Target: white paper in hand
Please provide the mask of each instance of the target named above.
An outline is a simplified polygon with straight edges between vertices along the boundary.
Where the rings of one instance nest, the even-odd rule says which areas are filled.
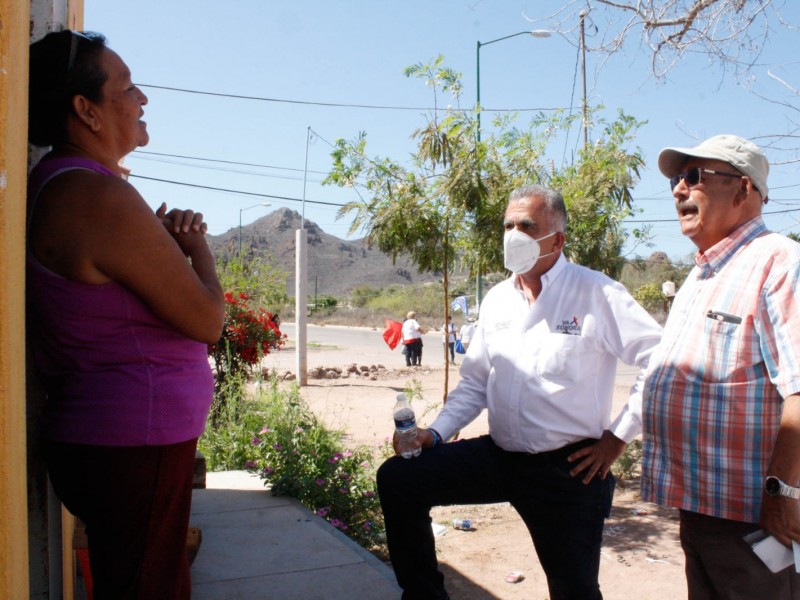
[[[767,535],[762,529],[745,537],[744,540],[751,545],[754,552],[765,564],[769,568],[771,572],[776,573],[790,566],[795,563],[795,555],[792,551],[770,535]]]

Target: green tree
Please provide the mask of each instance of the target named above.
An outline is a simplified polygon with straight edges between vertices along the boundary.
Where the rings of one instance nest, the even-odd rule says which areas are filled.
[[[244,257],[237,254],[232,254],[217,259],[217,269],[221,285],[226,292],[243,293],[253,300],[258,307],[267,308],[274,311],[288,302],[288,295],[286,289],[286,281],[289,274],[273,265],[269,257],[261,256]]]
[[[516,127],[514,116],[495,119],[497,133],[477,142],[474,116],[471,111],[449,110],[440,118],[437,111],[442,93],[451,94],[457,106],[460,89],[459,74],[443,66],[441,55],[427,64],[418,63],[406,69],[406,76],[421,79],[433,90],[434,107],[425,124],[413,134],[419,145],[408,167],[386,157],[368,158],[366,151],[366,134],[362,131],[353,141],[337,140],[333,154],[334,166],[324,183],[364,189],[359,198],[343,207],[338,216],[354,215],[350,231],[366,230],[367,241],[389,255],[408,254],[421,271],[443,272],[445,320],[450,310],[448,279],[457,259],[471,274],[503,270],[502,220],[510,190],[526,184],[539,183],[562,189],[570,212],[567,254],[572,260],[617,276],[623,263],[619,255],[625,238],[620,221],[633,210],[630,188],[635,184],[643,161],[640,151],[627,149],[641,123],[621,112],[615,121],[605,124],[599,140],[579,153],[577,162],[558,169],[547,156],[548,145],[569,130],[577,117],[537,115],[525,129]]]
[[[561,189],[565,198],[569,217],[565,253],[572,261],[603,272],[615,279],[619,279],[624,263],[621,251],[627,236],[622,225],[623,220],[634,212],[631,189],[639,177],[639,169],[645,164],[640,149],[632,150],[628,148],[636,131],[642,124],[619,110],[618,118],[612,123],[600,123],[605,126],[599,142],[581,149],[578,163],[567,165],[551,179],[551,186]],[[647,235],[647,229],[634,231],[634,235],[641,238]]]
[[[404,70],[407,77],[423,80],[433,90],[434,106],[426,124],[412,134],[419,144],[410,169],[388,158],[369,159],[366,155],[366,134],[361,132],[352,143],[339,138],[333,151],[334,167],[324,182],[344,186],[362,185],[366,192],[365,199],[349,203],[340,210],[340,217],[354,212],[350,233],[363,228],[368,242],[394,258],[401,252],[408,253],[421,271],[443,272],[445,323],[449,313],[448,278],[459,243],[468,233],[468,225],[472,220],[465,210],[464,202],[469,199],[469,193],[465,197],[454,173],[461,173],[464,148],[472,137],[472,127],[459,113],[446,115],[441,121],[438,116],[439,95],[449,93],[457,103],[461,87],[458,74],[443,65],[442,55],[428,63],[417,63]],[[448,386],[449,364],[446,354],[445,398]]]

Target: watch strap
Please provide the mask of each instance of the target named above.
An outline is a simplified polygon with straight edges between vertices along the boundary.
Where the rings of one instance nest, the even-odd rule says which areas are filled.
[[[778,486],[777,493],[769,495],[777,496],[781,496],[796,499],[800,499],[800,488],[791,486],[789,485],[779,478],[775,476],[768,476],[765,480],[765,489],[767,480],[773,480],[777,482]]]

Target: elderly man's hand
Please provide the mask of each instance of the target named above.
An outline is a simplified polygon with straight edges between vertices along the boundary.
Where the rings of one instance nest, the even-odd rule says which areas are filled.
[[[791,548],[793,540],[800,542],[800,500],[781,496],[773,497],[763,493],[760,523],[762,528],[786,546]]]
[[[605,479],[613,463],[623,452],[627,444],[606,429],[598,442],[574,452],[567,458],[570,463],[581,461],[569,472],[574,477],[584,472],[583,483],[588,484],[595,475],[599,475],[601,479]]]

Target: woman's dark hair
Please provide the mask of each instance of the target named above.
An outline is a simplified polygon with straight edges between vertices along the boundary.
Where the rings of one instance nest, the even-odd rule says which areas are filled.
[[[29,142],[38,146],[50,146],[64,138],[68,114],[72,111],[71,102],[74,96],[81,95],[94,102],[100,101],[102,97],[101,89],[108,76],[100,67],[100,57],[107,43],[103,35],[89,32],[83,33],[65,30],[51,33],[30,46],[29,105]]]

